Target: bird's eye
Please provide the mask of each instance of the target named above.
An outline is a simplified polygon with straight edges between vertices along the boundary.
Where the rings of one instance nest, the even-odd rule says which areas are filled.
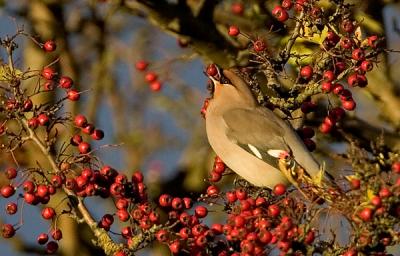
[[[225,84],[232,85],[232,83],[226,78],[222,76],[220,80],[221,84]]]

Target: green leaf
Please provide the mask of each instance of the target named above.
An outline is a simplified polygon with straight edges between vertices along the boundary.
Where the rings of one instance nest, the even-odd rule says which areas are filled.
[[[22,71],[18,69],[14,69],[14,75],[11,71],[8,65],[4,64],[2,65],[0,65],[0,81],[9,81],[14,77],[22,78],[23,72]]]

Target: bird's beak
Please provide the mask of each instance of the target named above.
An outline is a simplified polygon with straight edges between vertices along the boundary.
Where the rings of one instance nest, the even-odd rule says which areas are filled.
[[[220,91],[223,86],[222,84],[213,77],[211,76],[209,76],[209,79],[212,81],[213,85],[213,95],[215,98],[215,95],[218,95]]]

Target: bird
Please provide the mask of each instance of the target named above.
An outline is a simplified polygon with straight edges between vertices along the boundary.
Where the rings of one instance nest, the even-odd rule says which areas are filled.
[[[205,113],[206,131],[209,143],[214,151],[230,169],[255,186],[273,188],[278,184],[289,184],[288,175],[279,170],[279,160],[283,157],[291,156],[297,164],[301,166],[310,177],[319,176],[320,172],[320,166],[291,125],[286,121],[282,119],[269,109],[260,105],[253,94],[248,84],[237,73],[237,69],[224,69],[223,74],[231,83],[223,83],[210,76],[214,88]]]

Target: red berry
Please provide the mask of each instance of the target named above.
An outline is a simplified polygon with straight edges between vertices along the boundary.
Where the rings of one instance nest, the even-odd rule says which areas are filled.
[[[375,196],[371,198],[371,202],[374,206],[379,207],[382,205],[382,201],[380,197],[379,196]]]
[[[80,94],[77,90],[73,89],[72,89],[68,91],[67,94],[67,98],[72,101],[78,101],[80,98]]]
[[[36,117],[32,117],[32,118],[28,120],[28,126],[33,129],[37,128],[37,127],[39,124],[39,122],[37,118]]]
[[[171,206],[172,201],[172,197],[171,196],[167,194],[164,194],[159,197],[159,202],[160,206],[164,207],[168,207]]]
[[[228,191],[226,194],[227,201],[230,203],[234,203],[237,199],[236,193],[231,191]]]
[[[153,223],[158,224],[160,219],[160,215],[157,212],[153,211],[149,214],[149,220]]]
[[[324,123],[321,124],[319,128],[320,132],[326,134],[330,133],[332,129],[332,125],[329,124],[324,122]]]
[[[235,216],[233,220],[234,224],[234,226],[239,228],[244,226],[246,224],[246,220],[243,216],[239,215],[237,216]]]
[[[337,63],[336,61],[335,67],[335,71],[337,74],[340,73],[346,69],[346,63],[342,61],[338,61]]]
[[[283,184],[279,184],[275,185],[275,186],[273,191],[275,195],[279,196],[285,194],[286,190],[286,186]]]
[[[235,191],[237,199],[242,200],[248,199],[247,198],[247,193],[244,189],[240,188]]]
[[[231,12],[236,15],[243,15],[244,11],[244,7],[242,3],[238,2],[234,2],[236,3],[232,3],[231,8]]]
[[[3,224],[2,227],[2,236],[5,238],[10,238],[14,236],[15,235],[15,231],[14,227],[10,224]]]
[[[103,215],[103,216],[101,220],[101,223],[106,226],[110,226],[112,225],[114,221],[114,217],[110,214],[107,214]]]
[[[177,240],[175,241],[170,244],[169,243],[169,248],[171,252],[171,253],[176,254],[178,254],[181,250],[180,242]]]
[[[144,179],[143,174],[141,171],[135,171],[132,176],[132,181],[136,183],[140,183],[143,182]]]
[[[125,227],[121,229],[121,233],[124,238],[129,239],[131,237],[132,237],[133,234],[132,229],[130,226],[126,226],[128,227]]]
[[[17,204],[13,202],[9,202],[8,204],[7,202],[6,209],[6,213],[10,215],[12,215],[16,213],[18,209],[18,208]]]
[[[179,234],[180,238],[185,240],[188,239],[191,234],[191,229],[187,227],[184,227],[180,229]]]
[[[261,243],[266,244],[270,243],[272,239],[272,235],[268,230],[264,229],[262,229],[258,234],[258,238]]]
[[[225,169],[226,169],[226,165],[221,161],[219,161],[215,160],[214,162],[214,166],[213,171],[214,171],[220,174],[224,173]]]
[[[284,9],[289,10],[291,9],[293,5],[292,0],[283,0],[281,4]]]
[[[365,54],[363,50],[359,48],[354,50],[353,50],[352,54],[352,58],[355,60],[359,61],[364,59],[365,58]]]
[[[342,101],[351,100],[352,100],[352,94],[350,90],[346,89],[344,89],[340,94],[340,98]]]
[[[26,112],[31,110],[33,106],[33,104],[31,100],[30,99],[26,99],[23,104],[23,111],[24,111]]]
[[[280,209],[278,205],[274,204],[273,204],[269,206],[268,207],[268,215],[272,217],[277,217],[280,213]]]
[[[277,6],[272,10],[272,14],[278,21],[282,22],[285,22],[289,17],[288,12],[281,6]]]
[[[61,88],[67,89],[71,88],[73,84],[73,81],[70,77],[66,76],[62,76],[59,81],[59,84]]]
[[[261,52],[265,50],[266,48],[266,44],[263,40],[259,39],[257,40],[253,43],[253,49],[257,52]]]
[[[255,205],[258,206],[263,206],[267,204],[267,200],[263,197],[258,197],[255,202]]]
[[[91,149],[90,144],[86,142],[81,142],[80,144],[79,142],[78,149],[81,154],[87,154]]]
[[[235,36],[234,37],[239,35],[240,33],[240,31],[238,27],[234,25],[231,25],[228,30],[228,34],[231,36]]]
[[[35,191],[36,187],[35,183],[31,182],[33,181],[28,180],[24,182],[23,185],[23,190],[28,193],[33,193]]]
[[[304,102],[303,102],[301,106],[301,111],[306,114],[311,112],[315,110],[317,106],[314,102],[308,101]]]
[[[312,244],[315,239],[315,232],[312,230],[310,230],[306,235],[305,239],[304,240],[305,243],[309,245]]]
[[[83,141],[82,136],[78,135],[80,134],[76,134],[70,139],[70,143],[74,146],[77,146]]]
[[[130,216],[127,210],[125,209],[121,209],[116,212],[118,213],[116,213],[120,221],[125,222],[129,220]]]
[[[183,205],[183,202],[181,198],[177,197],[176,197],[172,199],[171,205],[173,209],[178,210],[182,209]]]
[[[43,45],[43,49],[47,52],[51,52],[55,51],[56,47],[56,43],[52,40],[47,40]]]
[[[356,108],[356,104],[354,100],[345,100],[347,101],[342,101],[342,107],[346,110],[351,111],[355,109]]]
[[[242,212],[245,211],[250,210],[251,206],[250,202],[246,200],[241,200],[240,203],[241,210]]]
[[[353,190],[356,190],[360,188],[361,183],[360,179],[354,178],[353,178],[349,181],[351,182],[351,186]]]
[[[150,85],[150,89],[155,92],[160,91],[162,87],[162,83],[161,82],[157,80],[158,81],[151,82]]]
[[[146,72],[145,79],[146,81],[150,83],[156,81],[158,76],[153,72],[148,72],[147,74]]]
[[[52,219],[55,215],[56,214],[54,209],[51,207],[47,207],[43,209],[41,213],[41,214],[43,218],[49,220],[47,219]]]
[[[43,69],[41,74],[42,76],[43,77],[48,80],[52,80],[54,77],[56,73],[51,67],[47,67]]]
[[[349,37],[345,37],[341,39],[340,42],[340,46],[345,49],[351,49],[353,45],[353,43],[352,39],[348,38]]]
[[[215,64],[211,64],[207,66],[206,72],[208,76],[214,76],[218,74],[218,70]]]
[[[369,37],[368,38],[368,45],[372,48],[376,48],[378,45],[378,36],[374,35]]]
[[[82,132],[86,134],[90,135],[94,132],[95,128],[93,124],[87,124],[82,128]]]
[[[16,178],[17,174],[17,170],[14,168],[10,167],[5,170],[5,174],[8,180],[9,178],[10,180]]]
[[[37,196],[42,197],[46,197],[48,194],[48,189],[47,185],[41,184],[40,183],[37,187],[36,192]]]
[[[396,173],[400,173],[400,161],[396,161],[398,162],[393,162],[391,167],[392,171]]]
[[[349,75],[347,80],[348,84],[350,87],[354,87],[358,85],[358,74],[356,73],[352,73],[354,74]]]
[[[192,199],[187,197],[185,197],[183,198],[184,208],[186,209],[190,209],[192,207],[193,203]]]
[[[156,238],[159,242],[166,242],[168,239],[168,231],[162,229],[158,231],[155,236]]]
[[[59,229],[54,229],[51,234],[51,235],[54,240],[58,240],[57,241],[62,239],[62,231]]]
[[[49,254],[55,254],[53,253],[57,252],[58,248],[58,243],[54,241],[51,241],[47,243],[46,246],[46,253]]]
[[[305,3],[309,0],[296,0],[295,8],[296,12],[302,12],[304,8]]]
[[[328,31],[326,38],[329,41],[334,43],[335,46],[338,41],[339,43],[340,38],[339,37],[336,33],[332,31]]]
[[[311,78],[313,74],[313,68],[310,66],[309,65],[302,67],[300,70],[300,75],[303,79],[307,80],[311,79]]]
[[[358,215],[363,221],[367,222],[372,220],[373,212],[374,211],[370,208],[364,208],[363,210],[358,213]]]
[[[291,242],[282,240],[280,240],[277,245],[277,246],[282,252],[286,252],[290,249],[291,245]]]
[[[127,256],[127,254],[123,251],[118,251],[112,256]],[[105,0],[100,0],[103,1],[107,1]]]
[[[345,111],[340,107],[335,107],[337,108],[333,108],[330,112],[330,116],[331,114],[333,118],[337,120],[338,120],[342,119],[345,114]]]
[[[43,85],[43,87],[45,91],[49,91],[53,90],[55,86],[54,87],[54,82],[52,81],[46,81]]]
[[[38,199],[34,194],[30,193],[24,193],[24,200],[27,204],[36,205],[38,203]]]
[[[321,87],[322,91],[326,93],[328,93],[332,91],[332,88],[333,86],[331,82],[324,81],[323,83],[322,81]]]
[[[1,186],[0,193],[4,198],[8,198],[12,196],[15,192],[15,188],[11,185],[6,185],[2,187]]]
[[[78,114],[75,118],[74,120],[74,124],[78,127],[82,127],[81,128],[87,125],[87,120],[85,116],[83,115]]]
[[[199,218],[205,218],[203,217],[207,216],[208,212],[208,209],[206,207],[202,206],[197,206],[195,209],[195,215]]]
[[[344,256],[357,256],[358,253],[356,249],[350,248],[352,249],[347,250],[343,255]]]
[[[212,171],[209,176],[209,181],[212,182],[217,182],[221,180],[222,176],[221,174],[216,172],[217,171]]]
[[[392,194],[392,193],[389,188],[385,187],[384,187],[382,188],[381,188],[379,192],[379,196],[382,198],[387,198],[393,195]]]
[[[217,186],[212,185],[208,187],[207,190],[207,195],[211,197],[215,197],[218,196],[219,190]]]
[[[211,226],[211,230],[217,235],[222,234],[223,232],[223,225],[218,223],[216,223]]]
[[[339,95],[343,92],[344,88],[343,85],[342,85],[338,83],[336,85],[335,83],[332,90],[334,94]]]
[[[147,62],[144,60],[140,60],[138,61],[137,61],[135,65],[136,69],[140,71],[144,71],[146,70],[148,66],[148,62]]]
[[[323,79],[328,82],[332,82],[335,78],[335,75],[333,71],[329,70],[325,71],[323,75]]]
[[[47,114],[43,114],[45,113],[41,114],[37,117],[38,122],[41,126],[45,126],[49,124],[49,116],[48,118]]]
[[[342,21],[341,26],[341,27],[344,31],[349,33],[353,32],[355,27],[354,26],[353,21],[350,20],[350,19],[346,19]]]
[[[317,6],[314,6],[311,10],[311,17],[317,19],[321,18],[321,17],[323,13],[321,8]]]
[[[357,75],[357,85],[362,88],[366,86],[367,86],[368,82],[366,76],[364,75],[359,75],[361,74]]]
[[[362,71],[367,72],[372,70],[373,69],[373,65],[370,61],[366,60],[364,60],[361,64],[360,66]]]
[[[48,235],[45,233],[41,233],[37,238],[37,240],[38,244],[42,245],[47,243],[48,239]]]
[[[104,138],[104,133],[103,131],[99,129],[95,129],[91,135],[91,137],[95,140],[100,140]]]

